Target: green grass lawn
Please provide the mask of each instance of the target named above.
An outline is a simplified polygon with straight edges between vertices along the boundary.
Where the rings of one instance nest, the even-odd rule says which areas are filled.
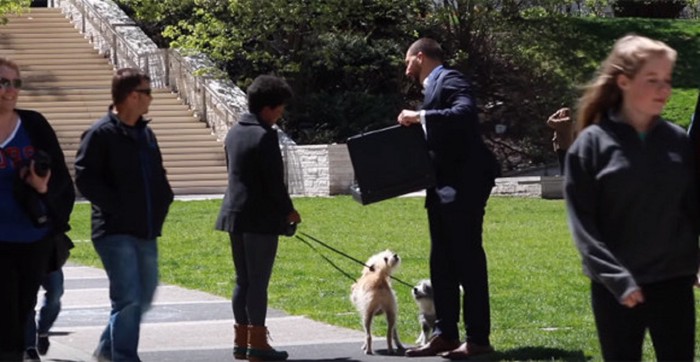
[[[576,89],[589,81],[600,64],[611,50],[615,40],[629,33],[637,34],[664,41],[679,52],[673,76],[673,94],[664,112],[663,117],[686,128],[694,110],[700,84],[700,64],[697,60],[700,56],[700,44],[697,40],[700,35],[700,20],[682,20],[623,18],[553,17],[547,18],[530,19],[524,23],[521,47],[529,56],[540,60],[542,65],[553,70],[563,78],[569,81],[569,88]]]
[[[588,280],[582,275],[579,258],[567,229],[564,205],[561,200],[494,197],[489,200],[484,227],[484,244],[488,255],[492,310],[492,341],[504,360],[600,360],[593,320],[588,301]],[[327,198],[300,198],[293,201],[304,219],[298,230],[311,235],[356,258],[364,260],[372,254],[388,248],[398,253],[404,261],[395,276],[412,284],[428,276],[429,240],[423,198],[399,198],[363,207],[348,197]],[[229,298],[232,290],[233,270],[227,234],[212,230],[221,200],[174,202],[159,244],[162,282],[205,291]],[[270,289],[270,307],[337,325],[361,330],[360,320],[349,300],[351,280],[335,269],[310,247],[295,238],[282,237]],[[89,241],[89,204],[77,204],[72,217],[71,237],[77,241],[72,256],[72,262],[88,265],[101,266]],[[418,335],[417,308],[411,298],[409,287],[394,282],[399,302],[399,334],[403,342],[410,345]],[[318,250],[351,275],[359,276],[362,266],[316,244]],[[384,319],[379,318],[373,333],[381,336],[385,328]],[[647,341],[644,360],[654,358]]]

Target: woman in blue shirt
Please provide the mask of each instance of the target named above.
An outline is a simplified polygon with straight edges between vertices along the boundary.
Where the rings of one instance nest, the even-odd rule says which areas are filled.
[[[33,308],[41,280],[48,271],[56,268],[57,250],[63,246],[63,235],[69,229],[68,222],[75,196],[73,185],[60,147],[54,131],[42,115],[33,111],[16,109],[17,98],[22,85],[19,68],[16,63],[0,57],[0,361],[23,361],[25,331],[28,313]]]

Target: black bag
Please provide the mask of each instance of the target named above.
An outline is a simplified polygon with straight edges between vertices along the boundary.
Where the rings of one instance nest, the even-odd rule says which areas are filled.
[[[397,125],[362,134],[348,138],[347,145],[357,184],[352,186],[350,190],[355,200],[364,205],[384,200],[405,194],[429,188],[435,185],[435,176],[428,151],[424,133],[420,125],[404,126]]]
[[[47,271],[52,272],[58,270],[63,267],[70,255],[70,251],[74,246],[74,244],[70,238],[65,234],[61,233],[54,236],[52,241],[53,245],[52,248],[52,255],[50,259],[50,263]]]

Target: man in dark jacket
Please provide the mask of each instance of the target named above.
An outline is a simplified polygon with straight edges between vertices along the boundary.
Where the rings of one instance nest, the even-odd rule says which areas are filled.
[[[422,84],[426,92],[421,111],[403,110],[398,117],[398,122],[405,126],[417,123],[423,124],[437,185],[427,190],[426,201],[431,239],[430,270],[437,317],[436,333],[428,344],[405,352],[408,357],[442,354],[445,358],[460,359],[494,351],[489,342],[490,328],[490,312],[486,257],[482,245],[482,226],[486,203],[499,168],[495,157],[482,141],[478,126],[477,108],[471,94],[470,84],[460,72],[442,67],[443,53],[441,46],[433,39],[423,38],[413,43],[408,49],[405,60],[407,76],[414,78]],[[460,345],[458,325],[460,312],[460,286],[464,289],[463,310],[467,342]]]
[[[232,299],[232,307],[235,321],[234,330],[234,357],[238,359],[275,360],[287,360],[286,351],[276,351],[267,343],[267,330],[265,325],[267,306],[267,291],[278,246],[278,235],[284,233],[285,225],[301,222],[300,216],[294,208],[284,181],[283,163],[276,131],[273,127],[282,116],[287,102],[292,96],[292,91],[283,79],[272,76],[263,75],[256,78],[247,90],[249,113],[244,114],[239,122],[230,129],[225,140],[229,184],[214,228],[229,232],[236,276],[236,283]]]
[[[139,361],[137,351],[142,314],[150,308],[158,282],[158,264],[156,238],[161,235],[162,226],[173,198],[172,190],[167,180],[160,150],[154,134],[143,117],[148,111],[152,98],[149,77],[136,69],[119,69],[113,78],[111,91],[113,103],[106,116],[95,123],[83,134],[76,158],[76,184],[79,191],[92,203],[92,235],[93,245],[101,259],[110,281],[110,297],[112,305],[110,320],[101,337],[94,356],[99,360],[120,361]]]

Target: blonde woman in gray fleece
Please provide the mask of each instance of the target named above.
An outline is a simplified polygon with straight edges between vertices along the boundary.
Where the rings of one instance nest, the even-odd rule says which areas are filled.
[[[565,191],[569,222],[575,243],[581,254],[584,272],[591,280],[591,301],[603,358],[607,361],[615,360],[638,361],[642,359],[642,348],[645,332],[649,331],[658,360],[690,361],[694,359],[695,327],[695,307],[693,286],[698,265],[698,216],[693,157],[688,137],[682,128],[659,117],[671,93],[671,78],[677,52],[664,43],[640,36],[628,35],[618,40],[579,102],[577,123],[580,128],[578,137],[567,153]]]

